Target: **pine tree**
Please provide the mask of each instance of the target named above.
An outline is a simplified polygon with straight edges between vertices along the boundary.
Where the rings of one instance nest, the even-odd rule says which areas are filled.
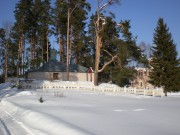
[[[101,72],[110,64],[116,59],[119,57],[117,55],[113,56],[112,56],[110,61],[106,62],[100,70],[99,68],[101,53],[101,49],[103,45],[102,42],[102,37],[101,32],[103,31],[104,23],[105,25],[104,20],[103,12],[105,12],[105,8],[109,6],[115,4],[117,4],[121,1],[119,0],[109,0],[105,1],[101,0],[97,0],[97,5],[96,16],[97,14],[96,20],[94,20],[95,29],[96,37],[96,45],[95,49],[96,47],[95,58],[95,62],[94,79],[94,85],[98,85],[98,74]],[[112,14],[111,11],[110,14]]]
[[[120,28],[120,34],[122,37],[117,40],[117,51],[120,62],[119,61],[119,66],[116,66],[112,67],[110,76],[112,81],[113,82],[121,86],[129,85],[131,80],[133,80],[135,76],[134,76],[136,71],[134,70],[132,66],[129,65],[130,62],[135,61],[140,63],[144,62],[144,58],[141,52],[139,47],[136,44],[136,37],[134,38],[130,30],[131,26],[130,25],[130,21],[126,20],[120,22],[121,27]]]
[[[179,74],[179,60],[177,59],[177,55],[176,46],[172,38],[172,36],[170,32],[169,33],[169,29],[167,26],[164,22],[163,18],[159,18],[157,26],[155,30],[154,37],[154,41],[153,39],[154,44],[153,51],[152,62],[151,60],[152,71],[150,75],[151,80],[150,83],[151,83],[155,86],[164,88],[165,96],[167,96],[167,92],[176,91],[180,88],[179,82],[180,82],[178,79],[179,79],[177,75]]]
[[[89,53],[91,57],[90,63],[91,67],[93,67],[94,69],[95,63],[95,52],[96,40],[96,36],[95,29],[94,20],[96,20],[96,17],[93,13],[90,18],[90,21],[88,27],[88,34],[87,32],[88,38],[88,47],[90,51],[90,53]]]
[[[73,56],[75,60],[75,64],[76,63],[86,66],[84,64],[84,58],[82,56],[82,51],[89,51],[86,49],[87,47],[85,43],[86,37],[86,32],[84,31],[86,23],[85,22],[87,18],[88,11],[90,10],[90,4],[83,0],[72,0],[74,1],[70,3],[70,9],[73,10],[73,9],[77,4],[77,8],[72,12],[70,24],[70,46],[72,58]]]
[[[23,61],[25,54],[24,55],[26,46],[25,43],[25,35],[27,34],[29,26],[30,20],[31,20],[30,15],[31,10],[32,2],[31,0],[18,0],[20,1],[16,4],[14,12],[15,20],[14,27],[13,25],[12,33],[11,33],[14,39],[14,40],[18,46],[18,52],[17,69],[17,76],[21,75],[23,73],[24,69],[22,67],[23,63],[24,65]]]
[[[1,76],[0,75],[1,82],[4,82],[5,76],[5,70],[4,66],[5,62],[5,46],[6,44],[5,31],[3,28],[0,28],[0,70],[1,68],[3,72]]]
[[[14,40],[19,47],[18,48],[18,58],[17,71],[21,73],[24,72],[24,68],[21,66],[25,67],[23,62],[25,58],[25,55],[28,54],[29,62],[29,67],[34,68],[35,68],[39,67],[42,62],[48,61],[49,57],[50,46],[51,46],[49,41],[50,31],[51,15],[50,17],[51,10],[50,1],[48,0],[33,0],[35,1],[29,0],[21,0],[16,4],[16,8],[14,12],[16,21],[13,28],[13,36]]]
[[[56,0],[54,5],[56,6],[52,9],[52,20],[54,33],[57,38],[57,41],[59,46],[59,50],[60,62],[64,63],[65,61],[65,50],[66,40],[67,24],[67,10],[68,6],[65,0]]]
[[[15,77],[17,74],[17,65],[16,65],[18,57],[17,59],[18,54],[17,56],[18,52],[18,49],[17,51],[18,45],[14,43],[16,42],[13,42],[12,38],[11,37],[8,42],[9,42],[8,49],[8,77]],[[23,64],[22,66],[24,66]]]
[[[85,40],[86,38],[84,30],[86,25],[85,21],[87,18],[87,11],[91,10],[90,9],[90,7],[89,3],[86,2],[86,0],[56,0],[55,4],[55,8],[53,10],[53,22],[55,35],[58,37],[59,50],[60,54],[60,61],[64,63],[65,61],[66,50],[67,34],[67,24],[68,16],[70,21],[69,24],[69,35],[70,39],[69,46],[70,50],[69,52],[71,56],[75,59],[76,59],[76,62],[82,64],[83,62],[81,55],[82,50],[84,47]],[[70,13],[69,17],[68,15],[68,8],[70,12]]]
[[[101,82],[107,82],[111,81],[116,84],[123,86],[130,84],[130,80],[133,80],[135,72],[135,70],[134,69],[127,66],[128,65],[130,61],[136,61],[141,63],[143,59],[140,49],[137,47],[136,42],[136,38],[133,37],[131,32],[130,31],[131,26],[130,25],[130,21],[124,20],[126,21],[121,21],[120,24],[124,26],[120,28],[116,26],[118,25],[117,24],[113,19],[113,18],[108,16],[103,20],[101,20],[106,22],[100,22],[104,24],[103,25],[102,32],[101,30],[100,34],[102,38],[102,46],[100,52],[100,59],[99,68],[101,68],[101,70],[104,65],[110,61],[112,61],[112,56],[117,56],[117,59],[114,59],[112,63],[111,63],[105,68],[100,73],[99,71],[98,80]],[[89,30],[88,33],[91,40],[90,41],[89,45],[91,49],[91,53],[95,55],[96,34],[94,33],[95,27],[93,24],[93,20],[96,20],[96,16],[94,14],[91,18],[91,22],[89,26]],[[122,35],[122,37],[119,36]]]
[[[38,32],[38,40],[37,49],[36,49],[39,53],[35,54],[37,55],[36,58],[40,60],[39,65],[40,63],[41,61],[43,64],[46,60],[47,63],[49,60],[50,53],[48,52],[50,52],[50,48],[51,46],[49,41],[49,37],[51,33],[50,26],[52,24],[51,17],[52,9],[50,5],[50,0],[45,0],[38,3],[37,4],[38,8],[39,6],[38,21],[37,19],[38,24],[38,28],[37,26]]]
[[[40,27],[39,23],[40,19],[41,7],[41,0],[36,0],[32,2],[30,6],[30,9],[28,13],[29,19],[28,17],[27,23],[26,21],[28,27],[27,34],[27,38],[30,45],[30,68],[37,68],[40,64],[40,56],[38,52],[39,51],[38,38],[39,38],[38,35],[38,31]],[[45,30],[44,33],[45,34],[46,34]],[[46,39],[46,35],[44,38]],[[41,27],[43,27],[42,25]]]

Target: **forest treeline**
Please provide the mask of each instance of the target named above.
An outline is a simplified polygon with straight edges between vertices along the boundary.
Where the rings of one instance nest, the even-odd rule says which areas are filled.
[[[15,21],[13,24],[9,23],[4,23],[2,28],[0,28],[0,35],[1,67],[3,70],[3,78],[12,77],[23,77],[26,70],[38,68],[43,64],[49,61],[52,47],[52,36],[59,48],[58,50],[59,62],[66,63],[68,54],[70,63],[76,63],[86,67],[92,67],[99,75],[97,76],[99,81],[107,82],[111,81],[121,86],[128,85],[135,76],[135,70],[131,63],[135,63],[144,67],[149,67],[146,53],[147,48],[143,48],[144,53],[141,48],[147,46],[143,43],[139,46],[136,44],[137,36],[134,36],[130,30],[131,28],[130,20],[119,20],[119,22],[115,21],[115,17],[113,13],[103,12],[106,11],[106,6],[112,6],[121,0],[96,0],[100,4],[92,5],[85,0],[57,0],[53,3],[49,0],[19,0],[15,7],[14,12]],[[97,11],[89,17],[89,13],[91,12],[91,6],[96,6]],[[154,56],[155,49],[151,51],[151,56]],[[67,42],[69,45],[69,50],[67,53]],[[175,54],[176,59],[177,61],[177,54]],[[176,51],[175,47],[173,51]],[[97,51],[99,48],[99,54]],[[148,53],[148,58],[150,57]],[[173,40],[172,43],[174,45]]]

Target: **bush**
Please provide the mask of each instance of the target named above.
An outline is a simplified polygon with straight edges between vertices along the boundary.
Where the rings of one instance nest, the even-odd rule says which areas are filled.
[[[45,101],[42,96],[41,98],[40,96],[39,101],[41,103],[43,103]]]

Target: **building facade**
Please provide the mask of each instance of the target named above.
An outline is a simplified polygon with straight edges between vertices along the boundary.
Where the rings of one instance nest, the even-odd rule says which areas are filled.
[[[67,80],[66,75],[66,65],[57,61],[52,61],[52,60],[48,62],[41,67],[37,69],[27,71],[26,73],[26,77],[27,79],[44,80],[60,80],[65,81]],[[70,64],[69,67],[69,81],[94,81],[94,75],[92,69],[93,68],[87,68],[77,64]]]
[[[146,68],[136,68],[137,74],[136,72],[136,77],[131,83],[131,87],[133,87],[141,89],[146,88],[146,89],[150,88],[154,88],[155,87],[148,82],[150,79],[149,77],[150,69]]]
[[[55,49],[51,49],[51,56],[49,62],[45,63],[44,65],[37,69],[32,70],[28,70],[25,75],[26,77],[26,79],[45,80],[56,80],[67,81],[66,72],[66,64],[64,63],[59,62],[56,58],[57,51]],[[89,81],[93,82],[94,80],[94,76],[92,68],[87,68],[77,64],[69,64],[69,81]]]

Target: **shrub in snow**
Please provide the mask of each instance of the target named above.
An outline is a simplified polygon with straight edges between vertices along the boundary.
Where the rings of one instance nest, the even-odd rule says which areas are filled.
[[[41,98],[40,96],[39,101],[41,103],[43,103],[45,101],[42,96]]]
[[[15,84],[11,86],[11,88],[15,88],[16,86],[16,84]]]
[[[17,88],[20,89],[22,88],[21,85],[17,85]]]

